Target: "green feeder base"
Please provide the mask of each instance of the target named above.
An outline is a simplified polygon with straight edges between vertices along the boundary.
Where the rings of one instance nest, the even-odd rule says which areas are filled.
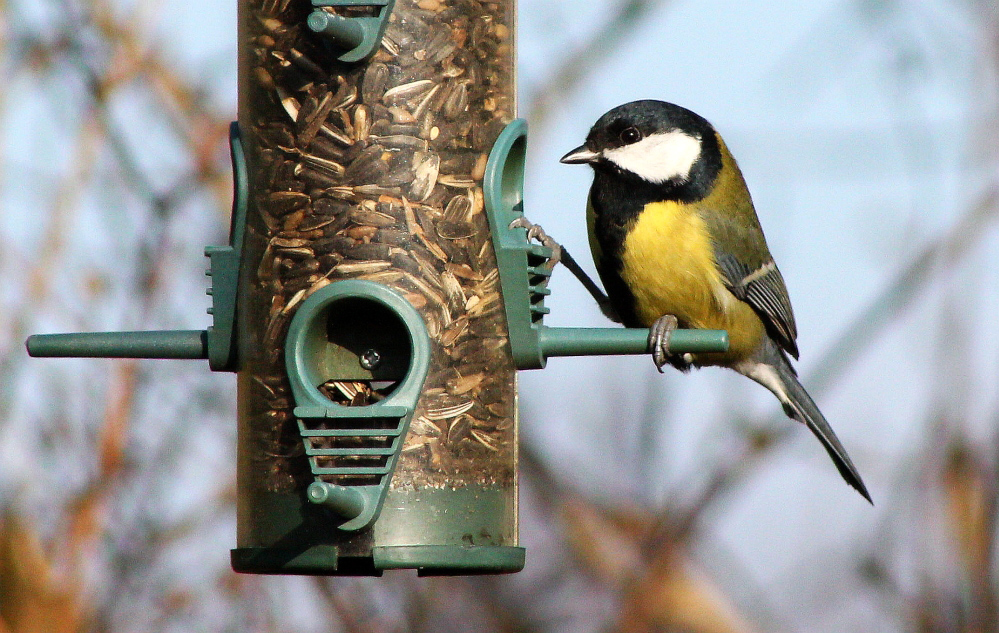
[[[236,572],[263,574],[380,576],[386,569],[416,569],[419,576],[442,575],[463,575],[512,573],[522,570],[525,564],[525,549],[521,547],[503,546],[454,546],[450,545],[384,546],[372,548],[372,557],[339,557],[339,547],[332,545],[315,545],[303,551],[271,548],[243,548],[231,550],[231,566]]]

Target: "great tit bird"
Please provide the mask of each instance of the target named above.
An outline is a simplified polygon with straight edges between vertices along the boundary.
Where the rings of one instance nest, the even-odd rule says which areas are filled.
[[[681,370],[710,365],[729,367],[763,385],[777,396],[788,416],[807,425],[823,444],[845,481],[871,502],[867,489],[842,444],[799,381],[787,355],[798,359],[797,330],[785,283],[769,251],[744,178],[720,135],[706,119],[682,107],[654,99],[627,103],[607,112],[593,125],[584,144],[566,154],[560,162],[591,165],[595,173],[586,211],[591,251],[616,319],[628,327],[650,327],[650,346],[658,369],[668,362]],[[677,327],[728,330],[730,346],[726,353],[671,354],[668,347],[669,334]]]

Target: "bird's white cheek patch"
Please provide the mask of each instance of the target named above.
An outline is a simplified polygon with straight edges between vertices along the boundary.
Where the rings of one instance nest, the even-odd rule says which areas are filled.
[[[700,138],[675,130],[670,132],[653,134],[636,143],[604,151],[603,156],[621,168],[653,183],[663,183],[670,180],[687,180],[693,165],[701,154],[701,142]]]

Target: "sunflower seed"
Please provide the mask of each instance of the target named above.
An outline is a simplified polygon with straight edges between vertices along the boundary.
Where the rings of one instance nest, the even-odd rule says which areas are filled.
[[[382,102],[388,106],[400,104],[420,96],[427,92],[434,86],[434,81],[427,79],[410,82],[394,87],[386,91],[382,97]]]
[[[414,156],[414,163],[413,170],[414,176],[410,188],[410,192],[416,200],[423,201],[428,198],[436,185],[439,173],[440,163],[440,156],[436,153],[417,152]]]

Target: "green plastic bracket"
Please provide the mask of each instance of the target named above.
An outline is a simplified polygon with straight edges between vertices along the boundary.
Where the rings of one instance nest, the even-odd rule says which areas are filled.
[[[340,51],[336,58],[340,61],[350,63],[364,61],[375,52],[380,44],[389,20],[389,16],[394,8],[395,0],[311,0],[314,9],[307,19],[307,25],[314,32],[323,36],[333,49]],[[346,17],[324,10],[324,7],[334,8],[343,7],[365,7],[372,9],[373,15]]]
[[[235,371],[237,362],[235,331],[236,298],[243,238],[246,222],[246,210],[249,196],[246,164],[238,124],[234,121],[230,126],[230,144],[233,167],[234,193],[230,232],[230,245],[206,248],[205,253],[210,259],[211,266],[207,273],[212,279],[212,285],[207,292],[212,298],[212,307],[207,310],[213,317],[213,325],[206,330],[185,330],[117,332],[71,333],[32,335],[26,341],[27,352],[34,357],[86,357],[174,359],[208,359],[211,369],[218,371]]]
[[[210,269],[205,273],[211,277],[212,283],[208,292],[212,297],[212,307],[207,311],[213,316],[213,325],[207,329],[208,357],[211,369],[217,371],[236,371],[238,362],[235,326],[238,286],[249,196],[249,180],[243,144],[237,122],[231,122],[230,127],[230,146],[233,169],[234,192],[231,219],[229,244],[225,246],[207,246],[204,254],[210,259]]]
[[[543,325],[543,318],[550,310],[544,306],[544,299],[551,293],[547,286],[552,271],[546,264],[551,254],[550,249],[528,241],[526,228],[510,226],[517,219],[523,217],[523,181],[526,158],[527,122],[516,118],[501,132],[490,153],[484,177],[485,208],[493,237],[514,360],[519,369],[544,368],[549,357],[561,356],[632,354],[647,354],[649,330],[644,328],[554,328]],[[675,330],[670,337],[670,348],[679,353],[725,352],[728,348],[728,334],[722,330]]]
[[[523,215],[523,180],[525,168],[527,123],[522,119],[516,119],[505,127],[498,137],[489,155],[484,176],[484,203],[493,238],[514,361],[518,368],[525,369],[545,367],[546,359],[541,347],[539,336],[543,316],[549,311],[544,305],[544,299],[550,292],[547,287],[551,272],[544,264],[551,255],[550,249],[528,242],[524,228],[510,228],[512,222]]]
[[[378,283],[361,280],[342,280],[319,289],[304,301],[292,319],[285,345],[285,363],[295,403],[294,412],[315,480],[305,492],[310,502],[329,508],[343,520],[338,529],[352,532],[369,526],[377,518],[430,365],[430,341],[424,321],[408,301],[392,289]],[[334,402],[318,389],[327,382],[366,380],[395,385],[385,398],[373,404],[350,406]]]

